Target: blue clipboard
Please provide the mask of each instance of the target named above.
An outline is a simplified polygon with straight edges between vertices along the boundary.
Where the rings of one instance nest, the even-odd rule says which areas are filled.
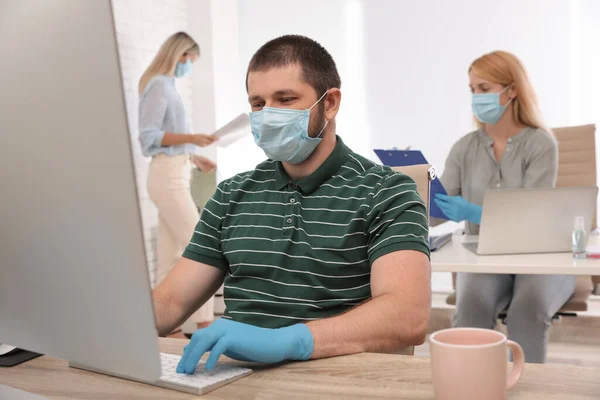
[[[374,150],[374,151],[384,165],[391,167],[399,167],[416,165],[429,164],[423,155],[421,151],[413,150]],[[448,219],[439,207],[435,203],[433,200],[437,193],[448,194],[438,178],[431,181],[429,207],[430,216],[435,218]]]

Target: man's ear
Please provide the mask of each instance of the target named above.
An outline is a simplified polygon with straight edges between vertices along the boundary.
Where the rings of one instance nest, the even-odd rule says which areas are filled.
[[[339,110],[341,102],[341,92],[339,88],[334,88],[329,90],[325,98],[324,97],[325,105],[325,118],[328,120],[333,120],[337,114]]]

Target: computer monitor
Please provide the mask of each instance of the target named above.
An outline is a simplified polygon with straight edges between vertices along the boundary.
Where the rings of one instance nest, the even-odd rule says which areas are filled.
[[[159,355],[129,132],[110,0],[83,1],[79,0],[0,0],[0,118],[2,122],[0,168],[0,342],[66,359],[76,363],[147,381],[157,380],[160,375]]]

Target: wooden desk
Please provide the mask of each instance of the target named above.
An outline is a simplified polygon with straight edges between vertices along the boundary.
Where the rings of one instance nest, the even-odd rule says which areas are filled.
[[[571,253],[530,254],[518,255],[479,256],[463,247],[463,243],[476,241],[477,237],[461,235],[463,236],[453,236],[452,242],[447,244],[431,254],[432,272],[462,272],[485,273],[526,274],[579,275],[600,275],[600,259],[590,259],[574,260]]]
[[[374,398],[433,399],[429,358],[364,353],[355,355],[307,362],[293,363],[271,368],[256,369],[254,374],[205,395],[205,399],[309,399],[352,398],[361,399]],[[128,399],[156,399],[171,400],[196,398],[187,394],[99,374],[68,368],[66,361],[45,356],[12,368],[0,369],[0,383],[54,399]],[[600,368],[580,367],[568,365],[543,365],[527,364],[524,375],[515,388],[510,391],[510,399],[598,399],[600,394]],[[180,355],[187,341],[178,339],[160,339],[162,351]]]

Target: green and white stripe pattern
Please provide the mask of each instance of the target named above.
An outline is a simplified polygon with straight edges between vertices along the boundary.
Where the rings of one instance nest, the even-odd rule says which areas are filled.
[[[263,327],[275,328],[336,315],[371,298],[370,273],[372,263],[381,256],[398,250],[416,250],[429,255],[427,218],[424,204],[417,192],[415,183],[408,177],[376,164],[354,153],[339,138],[334,151],[321,167],[309,177],[296,181],[291,180],[280,163],[269,160],[259,165],[255,170],[237,175],[219,185],[214,195],[206,205],[191,241],[183,256],[227,271],[224,295],[227,309],[223,317]]]

